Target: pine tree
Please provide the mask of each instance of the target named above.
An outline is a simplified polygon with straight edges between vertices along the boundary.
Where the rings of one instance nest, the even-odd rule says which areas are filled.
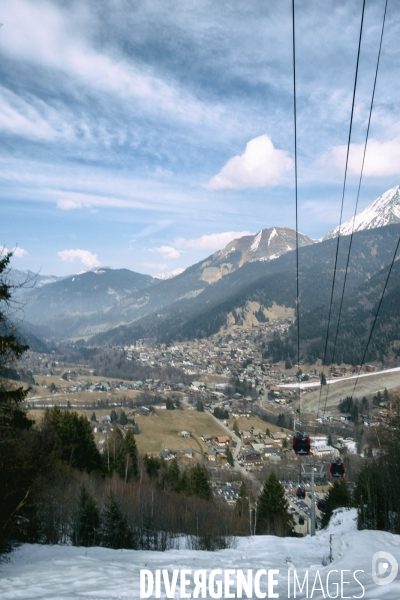
[[[82,486],[78,503],[78,508],[73,527],[73,534],[72,536],[73,544],[77,546],[95,546],[99,539],[100,521],[100,512],[94,499],[87,491],[84,486]]]
[[[229,446],[228,446],[226,451],[227,461],[232,467],[234,463],[234,461],[233,456],[231,450]]]
[[[180,472],[179,466],[175,457],[170,463],[168,470],[168,475],[172,491],[178,492],[178,493],[182,491],[182,480]]]
[[[212,490],[211,486],[209,482],[209,477],[208,473],[206,469],[203,465],[198,464],[189,470],[189,489],[190,493],[206,500],[212,500]]]
[[[97,420],[95,412],[93,412],[90,420],[93,422],[96,422]]]
[[[277,418],[277,425],[278,427],[285,428],[286,426],[286,420],[285,415],[284,413],[280,413]]]
[[[108,500],[102,513],[102,545],[106,547],[116,549],[125,548],[129,549],[134,547],[132,530],[129,525],[127,517],[122,511],[121,507],[114,494],[111,492]]]
[[[321,372],[320,375],[320,382],[322,386],[327,385],[327,383],[326,376],[324,372]]]
[[[340,479],[339,481],[335,481],[333,485],[329,490],[327,496],[326,495],[325,507],[322,518],[322,527],[325,527],[329,522],[334,510],[338,508],[347,507],[351,506],[351,497],[349,489],[347,483],[345,479]]]
[[[97,449],[92,430],[89,421],[83,416],[79,416],[76,412],[62,411],[57,407],[46,411],[44,419],[44,427],[53,428],[60,439],[61,445],[61,459],[72,467],[82,471],[90,472],[94,470],[101,470],[101,457]]]
[[[13,284],[11,283],[9,263],[12,253],[0,255],[0,552],[9,548],[14,534],[17,517],[26,504],[32,486],[35,470],[35,462],[27,438],[33,423],[27,416],[26,411],[21,408],[21,402],[26,398],[28,391],[21,386],[9,383],[11,378],[19,379],[15,375],[15,366],[17,361],[29,347],[21,342],[17,332],[11,321]]]
[[[240,437],[240,433],[238,425],[238,423],[235,419],[233,426],[233,431],[236,435],[236,436]]]
[[[289,535],[293,528],[294,524],[292,515],[288,511],[288,502],[286,498],[285,491],[273,470],[265,483],[262,491],[257,503],[257,533],[260,534],[266,533],[281,536]]]
[[[246,485],[243,481],[239,489],[238,498],[236,502],[236,510],[238,514],[241,518],[248,516],[249,512],[249,507],[248,490]]]
[[[126,454],[125,482],[133,478],[137,478],[139,474],[139,465],[138,452],[135,438],[132,432],[128,430],[125,437],[124,442]]]
[[[169,410],[174,410],[175,408],[175,406],[173,400],[169,398],[167,398],[166,403],[166,409]]]
[[[119,421],[120,425],[124,426],[128,424],[128,419],[124,410],[121,410],[120,416],[119,417]]]

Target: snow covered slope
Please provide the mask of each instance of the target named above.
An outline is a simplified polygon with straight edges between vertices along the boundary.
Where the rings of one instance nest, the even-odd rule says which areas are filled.
[[[260,536],[239,539],[237,548],[211,552],[184,550],[170,550],[163,553],[157,552],[52,546],[23,545],[12,554],[10,562],[0,564],[0,597],[4,600],[43,600],[91,598],[96,599],[126,598],[133,599],[140,598],[140,569],[148,569],[154,574],[157,569],[167,569],[170,579],[174,570],[191,569],[188,579],[187,593],[193,593],[194,571],[205,569],[209,578],[211,570],[220,569],[221,573],[217,574],[216,581],[222,579],[229,568],[235,571],[228,576],[233,582],[230,592],[236,593],[236,571],[240,569],[246,574],[251,568],[253,581],[258,570],[277,569],[275,592],[279,594],[279,598],[288,598],[288,575],[290,571],[291,591],[290,597],[294,597],[293,590],[294,569],[301,584],[308,571],[308,597],[305,588],[300,593],[297,587],[296,598],[328,598],[327,586],[332,597],[363,597],[369,600],[383,599],[394,600],[400,598],[400,577],[387,585],[378,585],[372,580],[371,569],[373,553],[387,551],[400,563],[400,537],[384,532],[356,530],[356,511],[352,510],[337,510],[327,530],[320,532],[313,538],[278,538],[271,536]],[[268,594],[268,575],[261,575],[260,590]],[[180,577],[178,577],[174,598],[183,597]],[[164,583],[161,587],[161,598],[165,598]],[[215,597],[228,597],[222,593]],[[337,596],[335,584],[339,583]],[[253,588],[252,598],[257,598]],[[343,593],[341,589],[341,578],[343,582]]]
[[[343,223],[340,229],[340,235],[351,235],[354,221],[354,232],[368,229],[372,229],[400,222],[400,186],[396,186],[386,192],[369,205],[366,209],[356,216]],[[326,235],[323,240],[337,237],[339,230],[339,226]]]

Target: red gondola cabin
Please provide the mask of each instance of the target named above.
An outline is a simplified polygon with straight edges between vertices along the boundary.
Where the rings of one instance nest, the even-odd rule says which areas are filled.
[[[293,439],[293,449],[296,455],[303,456],[310,454],[310,439],[307,433],[295,432]]]
[[[296,491],[296,494],[297,498],[301,499],[305,499],[306,495],[305,489],[301,487],[298,487]]]
[[[337,459],[339,460],[333,461],[330,464],[330,473],[333,478],[343,478],[345,473],[344,465],[342,459]]]

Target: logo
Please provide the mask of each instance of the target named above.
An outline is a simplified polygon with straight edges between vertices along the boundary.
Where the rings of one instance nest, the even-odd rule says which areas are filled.
[[[394,556],[387,552],[382,551],[374,553],[372,560],[372,577],[375,584],[380,585],[386,585],[392,582],[396,578],[398,571],[398,564]],[[392,569],[389,572],[389,567]]]

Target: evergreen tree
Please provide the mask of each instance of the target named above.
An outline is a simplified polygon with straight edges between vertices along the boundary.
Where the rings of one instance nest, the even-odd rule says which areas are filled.
[[[0,255],[0,552],[8,549],[14,535],[17,518],[27,501],[32,485],[35,472],[35,462],[28,442],[29,432],[33,423],[27,416],[26,411],[21,408],[21,402],[26,398],[28,390],[17,384],[10,383],[10,379],[19,380],[15,370],[16,363],[23,353],[27,350],[28,346],[22,343],[12,322],[10,315],[12,311],[12,294],[14,287],[11,281],[9,264],[12,253]]]
[[[168,475],[172,491],[178,492],[178,493],[182,491],[182,480],[180,470],[176,459],[174,458],[170,463],[168,470]]]
[[[119,417],[119,421],[120,425],[124,426],[128,424],[128,419],[124,410],[121,410],[120,416]]]
[[[236,504],[236,510],[240,518],[246,517],[247,519],[249,512],[249,500],[248,496],[249,496],[248,490],[246,485],[243,481],[239,489],[238,498]]]
[[[283,428],[287,427],[286,426],[286,419],[284,413],[280,413],[277,418],[277,426]]]
[[[144,456],[144,460],[146,468],[147,473],[150,478],[154,478],[158,476],[158,472],[161,466],[161,462],[159,458],[157,457],[153,457],[146,454]]]
[[[285,362],[285,369],[289,370],[290,369],[291,369],[293,365],[292,365],[291,361],[287,358]]]
[[[112,432],[109,439],[109,443],[111,458],[111,469],[117,472],[121,479],[125,479],[126,465],[126,450],[124,441],[124,437],[120,429],[117,426]]]
[[[326,376],[324,372],[321,372],[320,375],[320,381],[321,385],[327,385],[327,383]]]
[[[231,450],[229,446],[228,446],[226,451],[227,461],[232,467],[234,463],[234,461],[233,456]]]
[[[240,437],[240,433],[238,423],[235,419],[233,426],[233,431],[236,435],[236,436]]]
[[[132,431],[128,430],[125,437],[124,442],[126,454],[125,482],[133,478],[137,478],[139,474],[139,463],[138,452],[135,438]]]
[[[271,534],[281,536],[289,535],[292,532],[294,524],[292,515],[288,511],[289,504],[286,498],[285,491],[278,479],[274,471],[272,471],[269,477],[264,484],[263,489],[257,503],[257,534]]]
[[[193,495],[195,495],[206,500],[212,500],[212,489],[209,481],[209,477],[208,473],[206,469],[203,465],[198,464],[189,469],[189,492]]]
[[[175,406],[173,400],[169,398],[167,398],[166,403],[166,409],[169,410],[174,410],[175,408]]]
[[[84,416],[80,416],[75,412],[61,411],[57,406],[52,409],[47,409],[45,414],[44,423],[45,428],[53,428],[61,441],[61,459],[72,467],[84,471],[101,470],[101,458],[96,446],[92,430],[89,422]]]
[[[77,546],[94,546],[99,541],[100,519],[100,512],[95,501],[83,486],[82,486],[78,503],[78,508],[73,527],[73,532],[72,536],[73,544]]]
[[[329,522],[334,510],[338,508],[347,507],[351,506],[351,497],[349,489],[347,483],[345,479],[340,479],[339,481],[335,481],[332,487],[330,488],[326,497],[325,506],[322,517],[322,527],[325,527]]]
[[[134,547],[132,530],[129,524],[126,516],[122,511],[121,507],[114,494],[111,492],[108,500],[102,513],[102,545],[106,547],[116,549],[125,548],[129,549]]]
[[[202,401],[200,400],[198,400],[196,404],[196,410],[200,412],[204,412],[204,405]]]
[[[90,420],[94,422],[98,421],[97,420],[95,412],[93,412]]]

